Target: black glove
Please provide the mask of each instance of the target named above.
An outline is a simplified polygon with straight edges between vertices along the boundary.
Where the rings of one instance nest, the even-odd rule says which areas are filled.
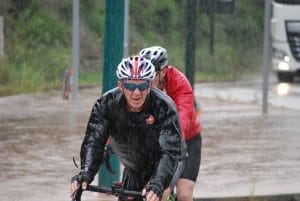
[[[84,176],[79,174],[80,175],[76,175],[72,177],[71,182],[76,181],[80,184],[84,181],[88,183],[89,185],[89,181],[88,178]]]
[[[81,183],[84,181],[86,181],[84,177],[81,175],[76,175],[72,177],[71,182],[77,181],[78,182],[78,186],[77,190],[74,191],[71,195],[72,201],[80,201],[81,199],[82,190]]]
[[[148,194],[151,190],[152,191],[159,197],[160,200],[162,197],[163,190],[162,187],[161,187],[155,183],[149,182],[149,183],[146,187],[146,191]]]

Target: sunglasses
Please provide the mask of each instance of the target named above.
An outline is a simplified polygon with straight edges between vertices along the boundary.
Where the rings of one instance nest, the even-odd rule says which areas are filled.
[[[127,82],[123,82],[123,84],[124,88],[125,88],[130,91],[132,92],[137,88],[140,90],[138,91],[143,91],[149,88],[150,84],[150,82],[146,82],[138,84],[131,83]]]

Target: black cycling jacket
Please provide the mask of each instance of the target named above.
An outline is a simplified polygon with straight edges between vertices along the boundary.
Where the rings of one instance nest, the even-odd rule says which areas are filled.
[[[106,93],[98,99],[92,109],[90,117],[87,126],[86,134],[81,147],[81,170],[80,174],[84,176],[91,182],[98,170],[99,166],[103,160],[103,155],[105,144],[110,136],[111,146],[124,166],[134,172],[146,174],[146,179],[151,179],[151,183],[155,185],[163,190],[167,188],[171,180],[179,160],[186,155],[186,146],[183,140],[182,141],[180,124],[178,119],[176,107],[172,99],[156,88],[152,88],[146,100],[147,103],[142,112],[128,112],[126,109],[125,97],[118,88],[114,88]],[[146,181],[140,181],[144,186]]]

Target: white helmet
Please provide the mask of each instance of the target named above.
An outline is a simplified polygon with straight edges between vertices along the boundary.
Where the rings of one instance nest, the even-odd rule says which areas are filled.
[[[167,52],[166,49],[159,46],[153,46],[151,47],[145,48],[140,51],[139,55],[145,58],[150,60],[155,67],[155,70],[158,71],[162,69],[167,66],[168,60]]]
[[[154,79],[156,74],[154,65],[148,60],[142,57],[138,56],[132,56],[122,60],[118,66],[116,72],[116,74],[119,80],[128,79],[146,80],[151,81]]]

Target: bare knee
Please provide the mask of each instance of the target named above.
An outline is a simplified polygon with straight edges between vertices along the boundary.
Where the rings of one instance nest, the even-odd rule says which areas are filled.
[[[176,191],[177,199],[180,201],[192,201],[193,199],[193,191],[195,184],[196,183],[192,181],[187,179],[179,179],[176,186]]]
[[[184,192],[181,192],[177,194],[177,197],[178,201],[192,201],[193,199],[193,193],[191,192],[186,192],[188,191]]]

